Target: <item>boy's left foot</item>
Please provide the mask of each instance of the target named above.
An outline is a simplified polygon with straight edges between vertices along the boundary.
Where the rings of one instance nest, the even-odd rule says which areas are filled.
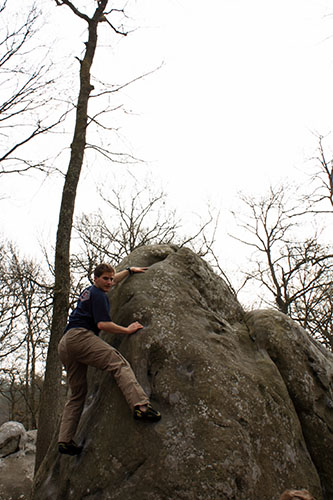
[[[67,443],[63,442],[59,442],[58,445],[58,451],[63,454],[67,454],[72,456],[77,455],[79,455],[82,451],[83,447],[81,446],[76,445],[76,444],[72,439],[71,441]]]
[[[134,419],[150,422],[156,422],[160,420],[161,418],[161,413],[156,410],[152,408],[151,404],[146,404],[148,405],[138,406],[134,408]]]

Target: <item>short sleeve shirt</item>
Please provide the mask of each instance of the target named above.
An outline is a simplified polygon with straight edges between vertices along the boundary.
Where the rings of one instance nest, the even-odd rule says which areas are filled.
[[[84,290],[79,297],[76,307],[70,314],[65,330],[65,332],[72,328],[85,328],[92,331],[97,335],[99,334],[100,330],[97,325],[100,321],[111,321],[110,312],[110,305],[108,297],[106,293],[98,288],[94,284]]]

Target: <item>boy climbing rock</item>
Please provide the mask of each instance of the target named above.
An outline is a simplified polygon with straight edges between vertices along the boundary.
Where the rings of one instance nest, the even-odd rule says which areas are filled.
[[[59,356],[66,369],[71,393],[69,398],[65,405],[61,421],[58,443],[59,452],[64,454],[79,455],[83,449],[73,441],[83,408],[87,391],[87,367],[90,366],[111,372],[133,413],[134,418],[149,422],[155,422],[161,419],[160,413],[152,408],[147,395],[137,381],[133,371],[126,359],[115,349],[97,336],[101,330],[109,333],[124,334],[132,334],[143,328],[139,322],[135,322],[126,327],[121,326],[113,322],[110,317],[110,306],[107,294],[112,286],[117,284],[129,275],[145,272],[147,268],[141,267],[132,267],[116,273],[113,267],[107,264],[99,264],[94,271],[94,284],[83,291],[78,299],[77,306],[70,315],[64,335],[59,343],[58,350]]]

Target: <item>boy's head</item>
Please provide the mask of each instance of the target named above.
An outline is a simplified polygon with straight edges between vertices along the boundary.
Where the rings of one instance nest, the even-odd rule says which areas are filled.
[[[114,268],[111,265],[107,264],[100,264],[95,268],[94,273],[94,285],[101,290],[105,292],[108,292],[114,283],[113,281],[115,272]]]
[[[106,272],[107,273],[115,273],[115,270],[111,265],[104,263],[97,265],[95,269],[94,270],[94,278],[98,278],[101,277],[102,274]]]

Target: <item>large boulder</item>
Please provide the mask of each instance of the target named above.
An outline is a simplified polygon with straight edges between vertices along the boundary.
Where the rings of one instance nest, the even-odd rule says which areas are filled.
[[[36,476],[33,498],[59,500],[135,500],[142,498],[153,500],[276,500],[285,488],[309,489],[317,500],[333,500],[332,458],[333,454],[332,355],[314,342],[308,334],[285,316],[275,311],[256,311],[246,314],[222,278],[215,275],[205,262],[188,249],[169,246],[154,246],[137,249],[122,264],[121,268],[131,265],[149,266],[148,272],[129,277],[114,289],[110,296],[113,321],[123,324],[138,320],[145,326],[144,330],[132,336],[104,336],[126,356],[153,403],[162,412],[162,421],[152,425],[134,421],[120,392],[110,374],[91,370],[89,393],[76,438],[85,447],[80,457],[59,456],[56,446],[56,436]]]

